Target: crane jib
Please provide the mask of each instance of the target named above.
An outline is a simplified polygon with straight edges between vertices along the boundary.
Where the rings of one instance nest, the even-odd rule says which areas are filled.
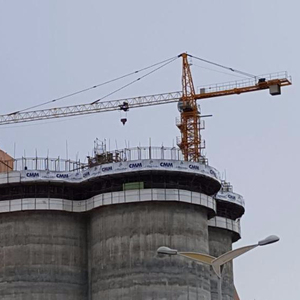
[[[4,115],[0,115],[0,125],[19,123],[58,118],[76,116],[95,113],[118,110],[122,109],[126,109],[123,105],[127,102],[127,109],[165,104],[169,103],[178,102],[182,96],[182,92],[178,91],[176,92],[136,97],[124,99],[101,102],[101,101],[94,104],[86,104],[63,107],[52,108],[48,109],[23,112],[19,113],[13,113]],[[272,89],[275,87],[275,96],[279,90],[276,87],[291,85],[291,79],[285,71],[281,73],[271,74],[258,77],[257,80],[253,79],[232,82],[207,86],[199,88],[195,96],[196,99],[203,99],[236,94],[267,89]],[[259,78],[265,78],[265,81],[259,80]]]

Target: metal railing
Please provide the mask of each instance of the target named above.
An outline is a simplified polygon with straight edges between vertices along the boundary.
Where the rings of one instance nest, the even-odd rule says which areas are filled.
[[[96,155],[95,157],[89,158],[90,163],[94,165],[114,162],[131,161],[147,159],[154,159],[182,161],[184,160],[181,150],[176,147],[156,147],[148,146],[144,147],[140,146],[141,147],[127,148],[119,150],[107,151],[101,154]],[[57,172],[82,171],[91,166],[87,163],[82,163],[80,160],[76,161],[58,158],[26,157],[19,158],[10,160],[0,160],[1,168],[1,172],[7,173],[6,172],[26,170],[52,171]],[[102,155],[107,159],[101,163],[95,158]],[[204,156],[199,163],[206,165],[208,165],[208,160]]]
[[[72,171],[84,168],[88,165],[86,163],[82,163],[79,161],[75,161],[58,158],[54,158],[28,157],[23,157],[15,159],[7,160],[0,160],[1,168],[2,172],[18,171],[25,170],[38,170],[61,171]]]
[[[283,71],[281,72],[273,73],[269,74],[261,75],[251,78],[249,78],[242,80],[232,81],[218,84],[201,86],[197,88],[200,94],[203,93],[219,92],[224,91],[231,90],[239,88],[244,88],[257,85],[260,78],[263,78],[268,81],[270,80],[281,79],[287,79],[291,82],[291,76],[289,76],[287,72]]]
[[[149,146],[147,147],[143,147],[127,148],[120,150],[116,150],[112,152],[119,153],[119,154],[122,160],[126,161],[148,159],[156,159],[177,160],[183,160],[183,156],[181,151],[179,148],[173,147],[155,147]]]

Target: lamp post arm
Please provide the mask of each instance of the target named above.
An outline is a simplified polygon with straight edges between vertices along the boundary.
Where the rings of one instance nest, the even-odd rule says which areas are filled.
[[[221,266],[228,262],[245,253],[257,247],[259,245],[257,244],[253,245],[251,245],[239,248],[225,253],[212,261],[212,266],[215,272],[218,276],[219,277],[221,277]]]
[[[206,264],[211,265],[212,265],[212,261],[216,259],[216,258],[207,254],[191,252],[178,252],[177,255],[182,256],[189,259]]]

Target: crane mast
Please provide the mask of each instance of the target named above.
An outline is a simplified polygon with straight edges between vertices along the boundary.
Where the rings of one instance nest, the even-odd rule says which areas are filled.
[[[179,107],[181,114],[181,122],[177,125],[181,133],[181,141],[178,145],[182,152],[184,156],[184,160],[189,161],[194,161],[198,162],[201,155],[201,146],[200,123],[200,113],[199,113],[195,95],[196,95],[195,91],[187,53],[181,54],[183,60],[182,69],[182,96],[179,103]]]

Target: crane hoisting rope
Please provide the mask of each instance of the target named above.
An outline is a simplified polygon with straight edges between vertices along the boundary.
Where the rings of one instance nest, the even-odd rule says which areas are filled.
[[[21,110],[10,113],[9,115],[12,115],[27,111],[27,110],[32,109],[39,107],[65,99],[74,96],[88,91],[105,85],[125,78],[136,74],[152,68],[158,65],[160,65],[166,63],[171,62],[178,58],[178,56],[177,56],[159,62],[135,71],[121,76],[107,81],[102,83],[97,84],[92,86],[72,93],[47,101],[43,103],[32,106]],[[98,100],[96,101],[99,101],[109,96],[110,94],[109,94]],[[131,83],[127,85],[118,90],[122,89],[131,84]],[[155,71],[151,72],[150,73],[150,74],[154,72]],[[111,94],[112,94],[116,92],[116,91],[112,93]],[[142,78],[145,77],[144,75]]]

